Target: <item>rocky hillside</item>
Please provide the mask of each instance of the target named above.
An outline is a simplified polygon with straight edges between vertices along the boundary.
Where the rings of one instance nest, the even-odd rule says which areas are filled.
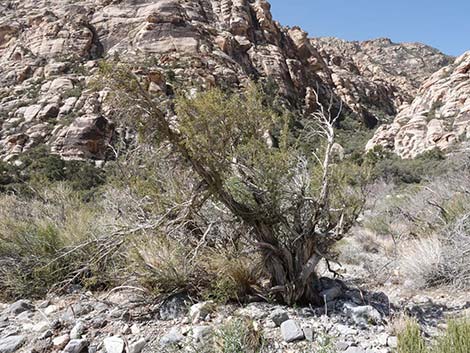
[[[103,93],[93,92],[89,86],[101,58],[110,58],[131,62],[136,71],[151,77],[151,89],[170,95],[175,85],[207,87],[213,85],[241,87],[250,79],[267,78],[278,86],[281,94],[297,106],[312,103],[312,89],[318,89],[322,98],[337,94],[345,103],[345,112],[361,119],[370,127],[383,117],[394,115],[397,106],[411,100],[416,88],[424,78],[448,62],[450,58],[424,45],[395,45],[385,39],[362,43],[350,43],[332,39],[309,40],[306,33],[299,28],[285,28],[273,20],[269,3],[264,0],[204,0],[188,2],[173,0],[52,0],[11,0],[0,3],[0,156],[5,160],[10,160],[20,153],[44,143],[51,146],[52,151],[68,159],[87,158],[105,160],[107,147],[117,133],[109,117],[109,109],[103,106]]]
[[[329,68],[334,90],[348,106],[364,117],[369,126],[373,126],[378,122],[385,122],[395,116],[399,107],[405,103],[410,103],[415,96],[420,85],[432,74],[441,68],[451,63],[454,59],[443,54],[434,48],[418,43],[394,43],[389,39],[383,38],[361,42],[350,42],[335,38],[315,38],[310,41],[318,50]]]
[[[0,147],[2,156],[7,159],[42,142],[51,145],[52,150],[67,158],[84,158],[103,159],[107,145],[113,137],[113,127],[101,105],[102,95],[88,91],[89,77],[96,71],[98,59],[111,57],[132,62],[137,71],[145,67],[152,78],[152,89],[168,92],[167,80],[205,87],[216,84],[220,85],[241,86],[251,78],[269,77],[276,82],[282,95],[292,100],[303,100],[310,86],[325,90],[330,84],[324,73],[325,65],[303,31],[283,28],[272,19],[269,4],[265,1],[226,0],[220,1],[209,0],[190,2],[170,0],[122,1],[88,0],[70,1],[5,1],[0,6],[1,19],[0,28],[0,118],[1,126]]]
[[[426,151],[436,148],[446,151],[457,142],[470,136],[470,100],[469,96],[470,90],[470,51],[457,58],[453,64],[441,69],[424,82],[412,103],[402,107],[392,124],[384,125],[379,128],[375,135],[368,143],[367,150],[379,145],[393,151],[403,158],[413,158]]]

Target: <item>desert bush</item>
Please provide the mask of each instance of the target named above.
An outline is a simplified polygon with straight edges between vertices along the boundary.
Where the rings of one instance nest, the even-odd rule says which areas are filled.
[[[224,303],[231,301],[241,301],[248,295],[255,292],[256,287],[258,284],[261,273],[260,259],[253,256],[249,256],[240,251],[236,247],[230,246],[223,248],[217,248],[207,249],[202,258],[202,265],[210,280],[208,288],[204,291],[204,296],[217,302]]]
[[[439,273],[444,283],[449,284],[456,288],[460,288],[465,289],[470,288],[470,258],[468,255],[470,252],[470,214],[466,213],[454,221],[440,233],[440,239],[442,250],[442,259]]]
[[[109,98],[119,117],[138,131],[144,140],[158,148],[164,145],[188,167],[203,186],[194,195],[204,195],[202,204],[198,204],[198,212],[191,212],[190,222],[192,229],[205,234],[198,215],[208,203],[215,209],[219,209],[230,218],[227,228],[246,227],[245,236],[262,259],[264,273],[269,279],[268,293],[278,300],[290,304],[305,302],[321,304],[321,299],[312,284],[317,280],[315,270],[319,262],[330,254],[331,247],[352,226],[362,205],[360,178],[352,178],[338,165],[332,163],[331,153],[335,135],[334,126],[340,114],[333,116],[334,107],[321,109],[310,116],[312,123],[302,134],[304,148],[299,148],[298,139],[290,133],[291,116],[272,109],[262,91],[253,84],[244,94],[223,92],[220,88],[197,93],[181,93],[174,103],[148,91],[149,78],[133,72],[132,68],[126,65],[107,62],[102,65],[102,84],[113,92]],[[315,142],[306,153],[305,142],[309,137]],[[218,236],[215,230],[209,236],[212,240]]]
[[[50,154],[49,150],[46,145],[31,150],[19,156],[18,160],[14,164],[2,162],[0,162],[0,192],[8,192],[12,191],[20,195],[27,196],[25,195],[34,196],[34,188],[43,186],[47,184],[51,185],[57,182],[67,182],[69,187],[76,191],[81,193],[85,197],[89,197],[97,187],[105,183],[105,175],[104,171],[97,168],[89,162],[83,161],[67,161],[60,158],[59,156]]]
[[[372,178],[383,178],[388,181],[393,181],[397,183],[412,184],[420,183],[427,178],[441,174],[446,170],[443,167],[444,154],[440,150],[436,149],[426,152],[418,156],[414,159],[402,159],[398,156],[386,150],[381,146],[377,146],[368,152],[364,158],[364,163],[372,167]]]
[[[236,318],[227,322],[220,328],[216,334],[216,345],[215,352],[226,353],[257,353],[262,351],[263,343],[263,338],[262,333],[252,320]]]
[[[206,277],[201,273],[202,269],[197,261],[198,259],[191,255],[192,248],[187,247],[178,242],[157,234],[151,234],[138,237],[134,242],[134,252],[135,270],[137,274],[139,282],[153,291],[156,295],[182,292],[198,294],[201,287],[203,288],[205,284],[198,282]]]
[[[442,247],[439,239],[435,237],[430,237],[419,239],[406,241],[401,244],[399,251],[399,269],[406,279],[410,280],[414,287],[419,288],[424,288],[434,286],[439,284],[443,284],[443,277],[441,273],[441,267],[443,263],[442,254]]]

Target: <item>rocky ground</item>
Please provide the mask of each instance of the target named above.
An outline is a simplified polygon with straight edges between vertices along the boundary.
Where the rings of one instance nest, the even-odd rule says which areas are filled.
[[[65,352],[69,353],[92,352],[120,353],[159,352],[217,352],[216,344],[225,326],[238,319],[248,320],[261,335],[263,344],[262,352],[309,352],[317,350],[323,352],[373,353],[393,352],[397,345],[396,331],[400,329],[402,313],[413,315],[419,320],[427,335],[433,335],[445,326],[445,319],[467,312],[470,308],[467,293],[449,293],[443,290],[435,291],[424,294],[406,290],[389,282],[375,291],[361,291],[352,278],[343,282],[324,278],[330,287],[323,294],[327,301],[327,306],[320,308],[305,307],[291,308],[265,303],[217,305],[210,301],[196,302],[184,295],[174,295],[159,303],[152,302],[151,296],[138,289],[122,287],[105,293],[78,292],[59,297],[51,297],[46,300],[34,301],[21,300],[14,303],[0,305],[0,353],[25,352]]]

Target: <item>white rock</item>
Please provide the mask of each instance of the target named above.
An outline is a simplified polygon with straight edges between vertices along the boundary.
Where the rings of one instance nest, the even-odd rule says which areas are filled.
[[[193,323],[197,323],[199,321],[204,319],[208,315],[214,311],[215,306],[213,301],[205,301],[207,302],[203,302],[192,305],[189,310],[189,316],[191,320]]]
[[[123,339],[116,337],[112,336],[114,337],[109,337],[105,338],[103,342],[105,350],[108,353],[122,353],[124,349],[125,344]]]
[[[11,336],[4,338],[0,339],[0,353],[12,353],[18,350],[25,342],[26,341],[24,337],[19,335],[17,336]]]
[[[52,341],[53,346],[58,349],[63,349],[67,344],[70,340],[70,336],[67,334],[65,334],[54,338]]]
[[[129,353],[140,353],[146,345],[147,343],[145,339],[140,339],[140,340],[129,345]]]
[[[63,353],[82,353],[86,347],[88,347],[89,342],[85,339],[74,339],[76,340],[71,340],[66,346],[63,351]]]
[[[294,341],[301,340],[305,338],[302,330],[298,323],[294,320],[286,320],[288,321],[284,321],[281,325],[281,331],[284,341],[289,343]]]
[[[84,323],[82,321],[78,321],[75,325],[70,332],[70,338],[73,339],[80,339],[84,333],[86,328]]]
[[[42,321],[36,324],[32,327],[32,331],[37,332],[42,332],[48,330],[50,326],[49,322],[45,321]]]
[[[169,345],[176,344],[184,340],[184,337],[178,327],[173,327],[171,330],[160,339],[160,344],[163,346]]]
[[[193,337],[196,342],[201,342],[212,334],[213,330],[210,326],[194,326],[192,330],[192,335]]]

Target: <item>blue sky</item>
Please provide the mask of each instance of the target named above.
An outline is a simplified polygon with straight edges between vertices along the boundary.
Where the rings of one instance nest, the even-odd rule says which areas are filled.
[[[450,55],[459,55],[470,49],[470,0],[270,0],[274,17],[284,25],[298,25],[309,32],[310,36],[333,36],[349,40],[363,40],[381,37],[388,37],[397,42],[420,42],[433,46]]]

